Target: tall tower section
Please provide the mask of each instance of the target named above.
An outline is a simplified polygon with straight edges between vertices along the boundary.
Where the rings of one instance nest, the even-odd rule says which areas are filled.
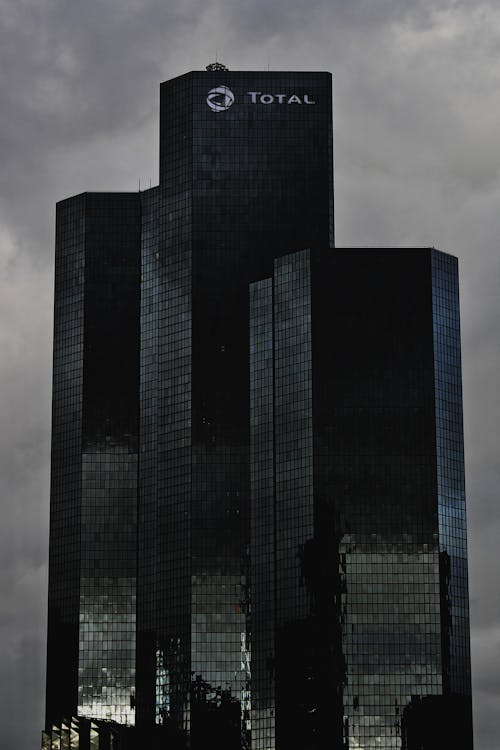
[[[271,273],[274,257],[309,246],[333,247],[332,106],[330,73],[192,72],[161,85],[160,183],[155,201],[157,236],[143,255],[143,308],[142,315],[143,369],[141,446],[149,445],[141,467],[139,578],[139,611],[138,714],[144,721],[170,725],[190,734],[194,748],[213,730],[221,743],[248,742],[250,699],[249,460],[248,283]]]
[[[56,247],[50,544],[46,728],[78,715],[129,724],[135,721],[136,562],[137,522],[140,253],[141,211],[139,195],[126,193],[86,193],[58,203],[56,218]]]
[[[328,747],[397,750],[430,750],[437,747],[472,748],[468,596],[457,260],[431,248],[337,248],[334,252],[305,250],[275,259],[273,277],[250,285],[252,600],[252,750]]]

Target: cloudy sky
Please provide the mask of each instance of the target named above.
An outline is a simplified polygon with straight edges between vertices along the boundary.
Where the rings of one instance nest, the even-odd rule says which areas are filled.
[[[0,0],[0,471],[2,514],[0,549],[0,730],[3,750],[37,750],[43,717],[48,521],[54,210],[56,200],[87,190],[133,190],[157,182],[159,81],[205,65],[217,56],[232,69],[330,70],[334,73],[335,104],[336,233],[338,245],[431,245],[459,256],[461,268],[465,423],[468,497],[476,750],[497,750],[500,731],[500,515],[497,440],[499,423],[500,313],[500,5],[492,0],[267,0]]]

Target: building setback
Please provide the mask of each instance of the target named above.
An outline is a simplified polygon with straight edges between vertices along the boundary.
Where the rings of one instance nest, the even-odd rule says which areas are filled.
[[[458,736],[460,748],[471,748],[469,642],[457,260],[433,249],[348,249],[315,252],[307,250],[275,259],[273,277],[250,285],[251,458],[252,506],[252,746],[257,749],[298,747],[421,748],[442,747]],[[428,736],[423,744],[411,744],[419,722]],[[447,718],[443,736],[437,728]],[[436,736],[448,741],[435,746]]]
[[[60,750],[73,727],[72,748],[145,747],[283,750],[323,748],[432,748],[431,721],[453,715],[464,750],[471,750],[469,638],[457,270],[456,259],[430,249],[378,250],[334,249],[331,75],[324,73],[232,72],[217,68],[183,75],[161,85],[159,186],[136,194],[86,194],[58,203],[57,222],[47,708],[43,748]]]

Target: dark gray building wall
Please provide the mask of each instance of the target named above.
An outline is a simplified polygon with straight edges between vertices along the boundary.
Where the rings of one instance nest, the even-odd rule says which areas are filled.
[[[133,724],[134,718],[135,668],[136,552],[138,433],[140,204],[136,194],[85,194],[58,204],[56,238],[55,340],[54,345],[54,394],[50,541],[47,724],[78,714]]]
[[[274,539],[266,546],[256,548],[253,560],[253,643],[258,651],[252,683],[255,748],[300,746],[323,747],[329,735],[339,744],[389,748],[416,747],[418,730],[432,744],[435,718],[454,715],[462,730],[449,729],[449,738],[460,735],[463,748],[472,748],[468,675],[467,580],[459,571],[466,567],[460,383],[458,375],[459,352],[456,260],[432,250],[336,250],[332,252],[303,252],[276,260],[273,279],[251,285],[251,349],[252,523],[257,526],[252,538]],[[443,529],[443,492],[439,477],[451,472],[455,484],[448,485],[448,504],[455,508],[452,531]],[[274,645],[269,649],[271,627],[264,615],[266,590],[274,591]],[[447,296],[442,293],[443,281],[436,278],[435,263],[446,266]],[[446,351],[436,337],[444,325],[453,342]],[[309,452],[299,436],[311,434],[313,469],[308,463]],[[454,464],[443,457],[443,443],[454,448]],[[454,665],[460,684],[450,680],[450,665]],[[267,659],[259,655],[259,643],[266,643]],[[435,418],[445,408],[447,426]],[[274,457],[270,468],[269,441],[273,442]],[[443,360],[454,369],[443,375]]]
[[[469,624],[467,545],[463,431],[458,263],[456,258],[434,250],[432,254],[432,286],[434,353],[435,412],[436,424],[437,480],[439,504],[439,537],[442,581],[443,635],[443,650],[450,655],[445,664],[444,680],[447,689],[454,694],[471,695]]]
[[[275,665],[276,581],[274,503],[274,364],[273,343],[274,339],[272,278],[250,284],[249,296],[250,318],[249,362],[250,366],[250,466],[251,508],[251,628],[252,632],[251,689],[252,745],[253,750],[263,750],[273,745],[275,738]]]
[[[156,322],[158,399],[153,494],[144,497],[144,556],[156,545],[154,589],[148,614],[139,612],[140,630],[148,633],[150,656],[141,661],[139,680],[156,686],[139,711],[143,719],[190,732],[193,748],[215,733],[220,747],[249,742],[249,626],[249,487],[248,282],[271,271],[273,256],[313,242],[333,243],[331,104],[331,78],[329,74],[281,73],[195,72],[161,85],[160,180],[158,191],[158,248],[148,261],[143,284],[156,284],[158,312]],[[253,104],[246,92],[256,90],[309,96],[313,104]],[[223,83],[232,89],[235,102],[228,110],[214,113],[206,103],[210,91]],[[152,403],[143,388],[142,404]]]
[[[80,536],[83,379],[85,228],[85,195],[58,203],[56,222],[53,382],[51,478],[51,498],[48,620],[47,685],[46,716],[49,724],[75,712],[77,701],[80,568]]]

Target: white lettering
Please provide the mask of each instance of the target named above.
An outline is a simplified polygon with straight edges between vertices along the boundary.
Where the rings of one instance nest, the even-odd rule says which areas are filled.
[[[286,94],[282,93],[274,94],[263,93],[259,91],[248,91],[246,95],[250,97],[251,104],[255,104],[260,103],[265,105],[269,105],[276,102],[283,105],[285,103],[289,105],[298,104],[315,105],[316,103],[314,99],[308,94],[304,94],[303,98],[296,94]]]

